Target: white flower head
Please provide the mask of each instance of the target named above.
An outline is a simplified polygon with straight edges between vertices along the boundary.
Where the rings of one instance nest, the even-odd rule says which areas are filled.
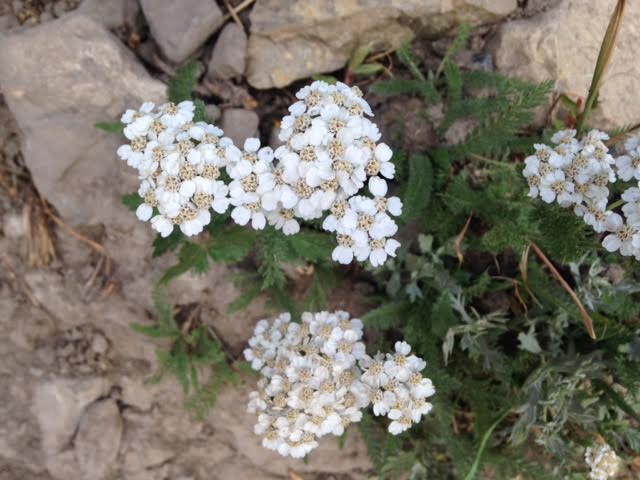
[[[388,195],[391,186],[386,182],[395,176],[391,147],[380,142],[381,135],[377,126],[367,117],[373,115],[359,88],[340,83],[330,85],[324,82],[315,82],[296,93],[298,100],[289,107],[289,113],[281,121],[280,139],[285,143],[276,150],[261,146],[259,138],[248,138],[240,150],[218,127],[202,121],[194,122],[195,106],[193,102],[166,103],[157,107],[151,103],[145,103],[137,110],[128,110],[121,116],[128,143],[118,148],[117,155],[138,171],[141,182],[146,182],[139,192],[144,201],[135,212],[140,220],[149,222],[161,235],[168,236],[176,225],[185,235],[198,235],[211,220],[211,211],[220,214],[231,208],[231,219],[239,225],[250,225],[255,229],[263,229],[268,224],[288,235],[295,235],[301,230],[301,221],[321,220],[323,230],[338,234],[338,244],[331,255],[334,260],[344,264],[354,261],[368,261],[374,266],[382,265],[390,256],[394,256],[399,244],[393,237],[399,228],[393,218],[402,214],[402,201],[397,197]],[[374,198],[365,198],[365,187]]]
[[[220,157],[226,157],[229,145],[222,136],[222,130],[204,122],[191,123],[195,108],[192,102],[187,101],[177,104],[167,103],[156,108],[152,103],[145,103],[139,111],[127,110],[121,120],[126,123],[125,134],[131,143],[120,146],[117,154],[131,166],[137,169],[141,184],[138,192],[144,201],[136,210],[136,216],[142,221],[151,221],[152,228],[164,237],[169,236],[176,225],[186,236],[198,235],[211,220],[211,208],[217,213],[224,213],[229,206],[228,187],[219,179],[221,166]]]
[[[253,432],[262,437],[262,445],[284,456],[302,457],[318,446],[319,438],[328,435],[341,436],[348,424],[361,421],[363,409],[372,404],[374,414],[388,416],[391,421],[389,431],[397,435],[422,419],[431,409],[431,404],[424,400],[434,393],[433,384],[419,373],[425,362],[410,354],[411,348],[403,341],[396,345],[396,355],[405,359],[404,364],[412,369],[404,382],[390,376],[385,369],[385,362],[389,355],[378,354],[372,358],[367,356],[362,342],[363,324],[359,319],[350,318],[348,312],[334,312],[302,313],[302,323],[292,323],[290,315],[283,314],[271,322],[262,319],[257,325],[244,355],[261,377],[257,384],[258,389],[249,394],[248,411],[258,416]]]

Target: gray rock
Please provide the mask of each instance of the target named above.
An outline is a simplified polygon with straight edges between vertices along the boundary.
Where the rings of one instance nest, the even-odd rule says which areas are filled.
[[[101,333],[96,333],[92,340],[91,344],[91,348],[95,353],[100,354],[105,354],[109,348],[109,344],[107,339]]]
[[[269,137],[269,146],[273,148],[274,150],[276,149],[284,143],[279,139],[280,129],[278,125],[274,125],[270,132]]]
[[[460,22],[476,25],[498,21],[517,9],[517,0],[465,0],[453,2],[449,0],[355,0],[347,2],[323,2],[319,9],[317,0],[257,0],[251,14],[251,34],[249,38],[247,76],[249,83],[256,88],[283,87],[298,79],[338,69],[344,66],[356,48],[361,45],[371,44],[378,50],[398,47],[416,34],[432,36],[445,32]]]
[[[225,135],[231,138],[239,148],[242,148],[245,140],[250,137],[255,137],[258,131],[259,118],[257,112],[238,108],[225,109],[222,114],[221,127],[224,131]]]
[[[11,14],[8,14],[0,16],[0,32],[7,31],[19,27],[19,23],[15,16]]]
[[[111,399],[106,399],[90,405],[81,419],[75,441],[76,459],[86,478],[100,480],[107,474],[117,457],[123,431],[123,422],[115,401]]]
[[[122,400],[125,404],[136,408],[141,411],[149,411],[153,404],[154,395],[151,387],[142,380],[133,379],[128,377],[122,377],[119,382],[118,382],[122,390]]]
[[[555,80],[557,90],[575,97],[586,97],[601,43],[615,2],[604,2],[600,0],[584,0],[579,2],[563,0],[555,7],[535,17],[509,22],[501,26],[498,36],[494,45],[496,66],[500,72],[532,81]],[[600,128],[608,128],[638,122],[638,102],[628,100],[634,98],[640,89],[640,66],[637,61],[637,47],[640,43],[640,3],[628,2],[614,54],[600,91],[599,105],[592,115],[589,123]]]
[[[205,111],[208,118],[210,122],[215,122],[220,119],[221,115],[221,111],[219,107],[217,105],[211,104],[207,104],[205,108]]]
[[[151,77],[116,37],[94,20],[77,13],[71,13],[58,20],[0,37],[0,84],[9,107],[22,133],[22,152],[37,188],[53,204],[64,219],[71,224],[99,222],[108,227],[110,238],[120,243],[118,262],[138,270],[143,258],[135,253],[134,245],[149,245],[150,235],[120,202],[121,195],[138,189],[134,172],[118,159],[115,152],[124,137],[106,133],[94,127],[95,122],[117,120],[126,108],[137,107],[145,100],[159,101],[164,98],[165,86]]]
[[[12,238],[18,238],[22,237],[26,234],[27,230],[27,226],[25,217],[21,214],[12,213],[8,213],[4,215],[2,227],[2,231],[5,236]]]
[[[42,437],[42,446],[45,453],[51,455],[61,452],[68,444],[77,428],[80,419],[86,407],[108,392],[110,384],[105,378],[95,378],[80,380],[56,378],[38,385],[34,388],[34,394],[32,406],[32,410],[39,423]]]
[[[200,47],[210,35],[214,33],[223,23],[223,15],[215,0],[183,0],[179,1],[171,0],[141,0],[142,9],[147,20],[153,36],[166,58],[175,63],[179,63],[186,59]]]
[[[235,23],[229,23],[222,30],[216,42],[211,59],[208,65],[208,76],[214,78],[229,79],[244,75],[246,64],[247,38],[244,29]]]
[[[126,23],[132,24],[136,16],[140,9],[138,2],[129,0],[83,0],[76,11],[92,18],[106,27],[111,29],[116,28]]]

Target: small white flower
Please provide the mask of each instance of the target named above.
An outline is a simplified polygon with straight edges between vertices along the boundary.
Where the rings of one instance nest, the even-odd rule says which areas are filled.
[[[267,213],[267,219],[270,225],[274,226],[277,230],[281,230],[286,235],[292,235],[297,234],[300,230],[300,226],[296,219],[293,217],[294,213],[293,210],[289,209],[280,208]]]
[[[179,128],[190,122],[193,118],[195,110],[195,106],[192,101],[183,101],[176,105],[172,103],[167,103],[160,107],[162,113],[160,117],[161,122],[166,126],[170,128]]]
[[[362,368],[363,372],[361,380],[372,387],[379,388],[385,386],[389,380],[390,377],[384,367],[384,362],[385,358],[383,354],[377,353],[373,358],[369,357],[363,358],[360,362],[360,367]]]
[[[396,252],[400,245],[398,241],[394,239],[382,239],[378,240],[372,239],[369,244],[370,249],[369,260],[372,266],[377,267],[384,264],[389,256],[392,257],[396,257]]]
[[[591,470],[590,477],[593,480],[606,480],[616,476],[620,467],[620,461],[614,450],[607,444],[602,445],[595,445],[586,449],[585,454],[585,461]]]
[[[630,225],[626,224],[622,217],[616,213],[612,213],[607,218],[605,224],[606,231],[612,232],[604,238],[602,244],[605,249],[610,252],[619,251],[624,256],[629,256],[634,255],[634,248],[640,241],[637,234],[637,229]]]
[[[615,161],[618,176],[624,181],[628,181],[634,178],[640,181],[640,153],[636,150],[626,155],[618,157]]]
[[[172,233],[173,229],[173,222],[169,219],[161,215],[157,215],[151,219],[151,225],[163,238],[168,236]]]
[[[348,264],[352,262],[354,257],[361,261],[368,258],[370,251],[366,233],[357,230],[350,235],[344,234],[339,234],[337,237],[338,246],[333,250],[332,255],[333,260],[342,264]]]
[[[561,170],[556,170],[542,178],[542,181],[539,189],[542,200],[547,203],[551,203],[557,200],[561,204],[569,204],[573,202],[573,198],[574,184],[566,180],[564,172]]]

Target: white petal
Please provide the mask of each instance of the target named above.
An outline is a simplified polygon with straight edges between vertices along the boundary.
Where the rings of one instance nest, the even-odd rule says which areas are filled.
[[[389,256],[395,257],[396,253],[396,250],[400,247],[400,243],[397,240],[393,239],[388,239],[385,245],[385,250]]]
[[[285,222],[283,227],[282,229],[284,234],[287,235],[292,235],[296,234],[300,231],[300,227],[297,221],[293,219],[292,219]]]
[[[254,153],[257,152],[260,147],[260,140],[257,138],[247,138],[244,143],[244,149],[245,151]]]
[[[608,230],[613,232],[617,231],[621,229],[624,223],[623,219],[620,215],[616,213],[612,213],[612,214],[608,216],[606,222],[606,226]]]
[[[214,211],[220,214],[224,213],[227,209],[229,205],[229,199],[224,197],[216,197],[213,201],[212,207]]]
[[[622,243],[619,237],[614,234],[610,234],[605,237],[602,243],[603,247],[608,251],[613,252],[619,249]]]
[[[349,248],[342,246],[337,246],[332,253],[332,259],[337,262],[343,264],[348,264],[352,262],[353,258],[353,251]]]
[[[184,198],[189,198],[194,194],[196,189],[196,185],[194,181],[192,180],[187,180],[182,183],[179,191],[181,196],[186,197]]]
[[[376,146],[375,151],[375,155],[378,160],[382,162],[386,162],[390,160],[392,156],[392,152],[389,146],[384,143],[381,143]]]
[[[388,199],[387,208],[388,212],[392,215],[396,216],[400,216],[402,213],[402,209],[403,205],[401,200],[397,197],[391,197]]]
[[[193,149],[187,154],[187,159],[190,164],[197,164],[201,162],[202,156],[199,150]]]
[[[395,166],[393,163],[389,162],[385,162],[380,165],[380,172],[382,176],[389,179],[393,179],[395,175]]]
[[[264,214],[260,212],[256,213],[254,213],[252,217],[252,227],[257,230],[261,230],[265,228],[266,223],[266,219]]]
[[[245,207],[240,206],[233,209],[231,213],[231,217],[237,224],[242,226],[246,225],[249,221],[251,217],[251,212]]]
[[[382,249],[376,249],[372,250],[369,257],[369,261],[371,262],[371,265],[375,267],[383,265],[387,258],[387,256],[386,252]]]
[[[145,203],[142,204],[137,207],[136,211],[136,215],[140,220],[145,222],[149,220],[151,217],[153,213],[153,208],[149,205]]]
[[[386,181],[377,176],[369,178],[368,187],[372,195],[377,196],[386,196],[388,188]]]

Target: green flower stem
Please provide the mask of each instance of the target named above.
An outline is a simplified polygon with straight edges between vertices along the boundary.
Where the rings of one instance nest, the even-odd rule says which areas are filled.
[[[473,480],[477,473],[478,468],[479,468],[482,455],[491,436],[496,427],[505,419],[510,412],[511,408],[507,408],[498,418],[487,430],[483,436],[475,458],[473,463],[469,471],[463,480]]]
[[[516,164],[512,163],[505,162],[492,159],[479,155],[475,154],[471,154],[467,157],[470,159],[482,162],[488,164],[498,166],[505,168],[509,168],[511,169],[516,167]]]
[[[620,199],[607,206],[606,210],[613,210],[623,205],[626,202],[622,199]]]

